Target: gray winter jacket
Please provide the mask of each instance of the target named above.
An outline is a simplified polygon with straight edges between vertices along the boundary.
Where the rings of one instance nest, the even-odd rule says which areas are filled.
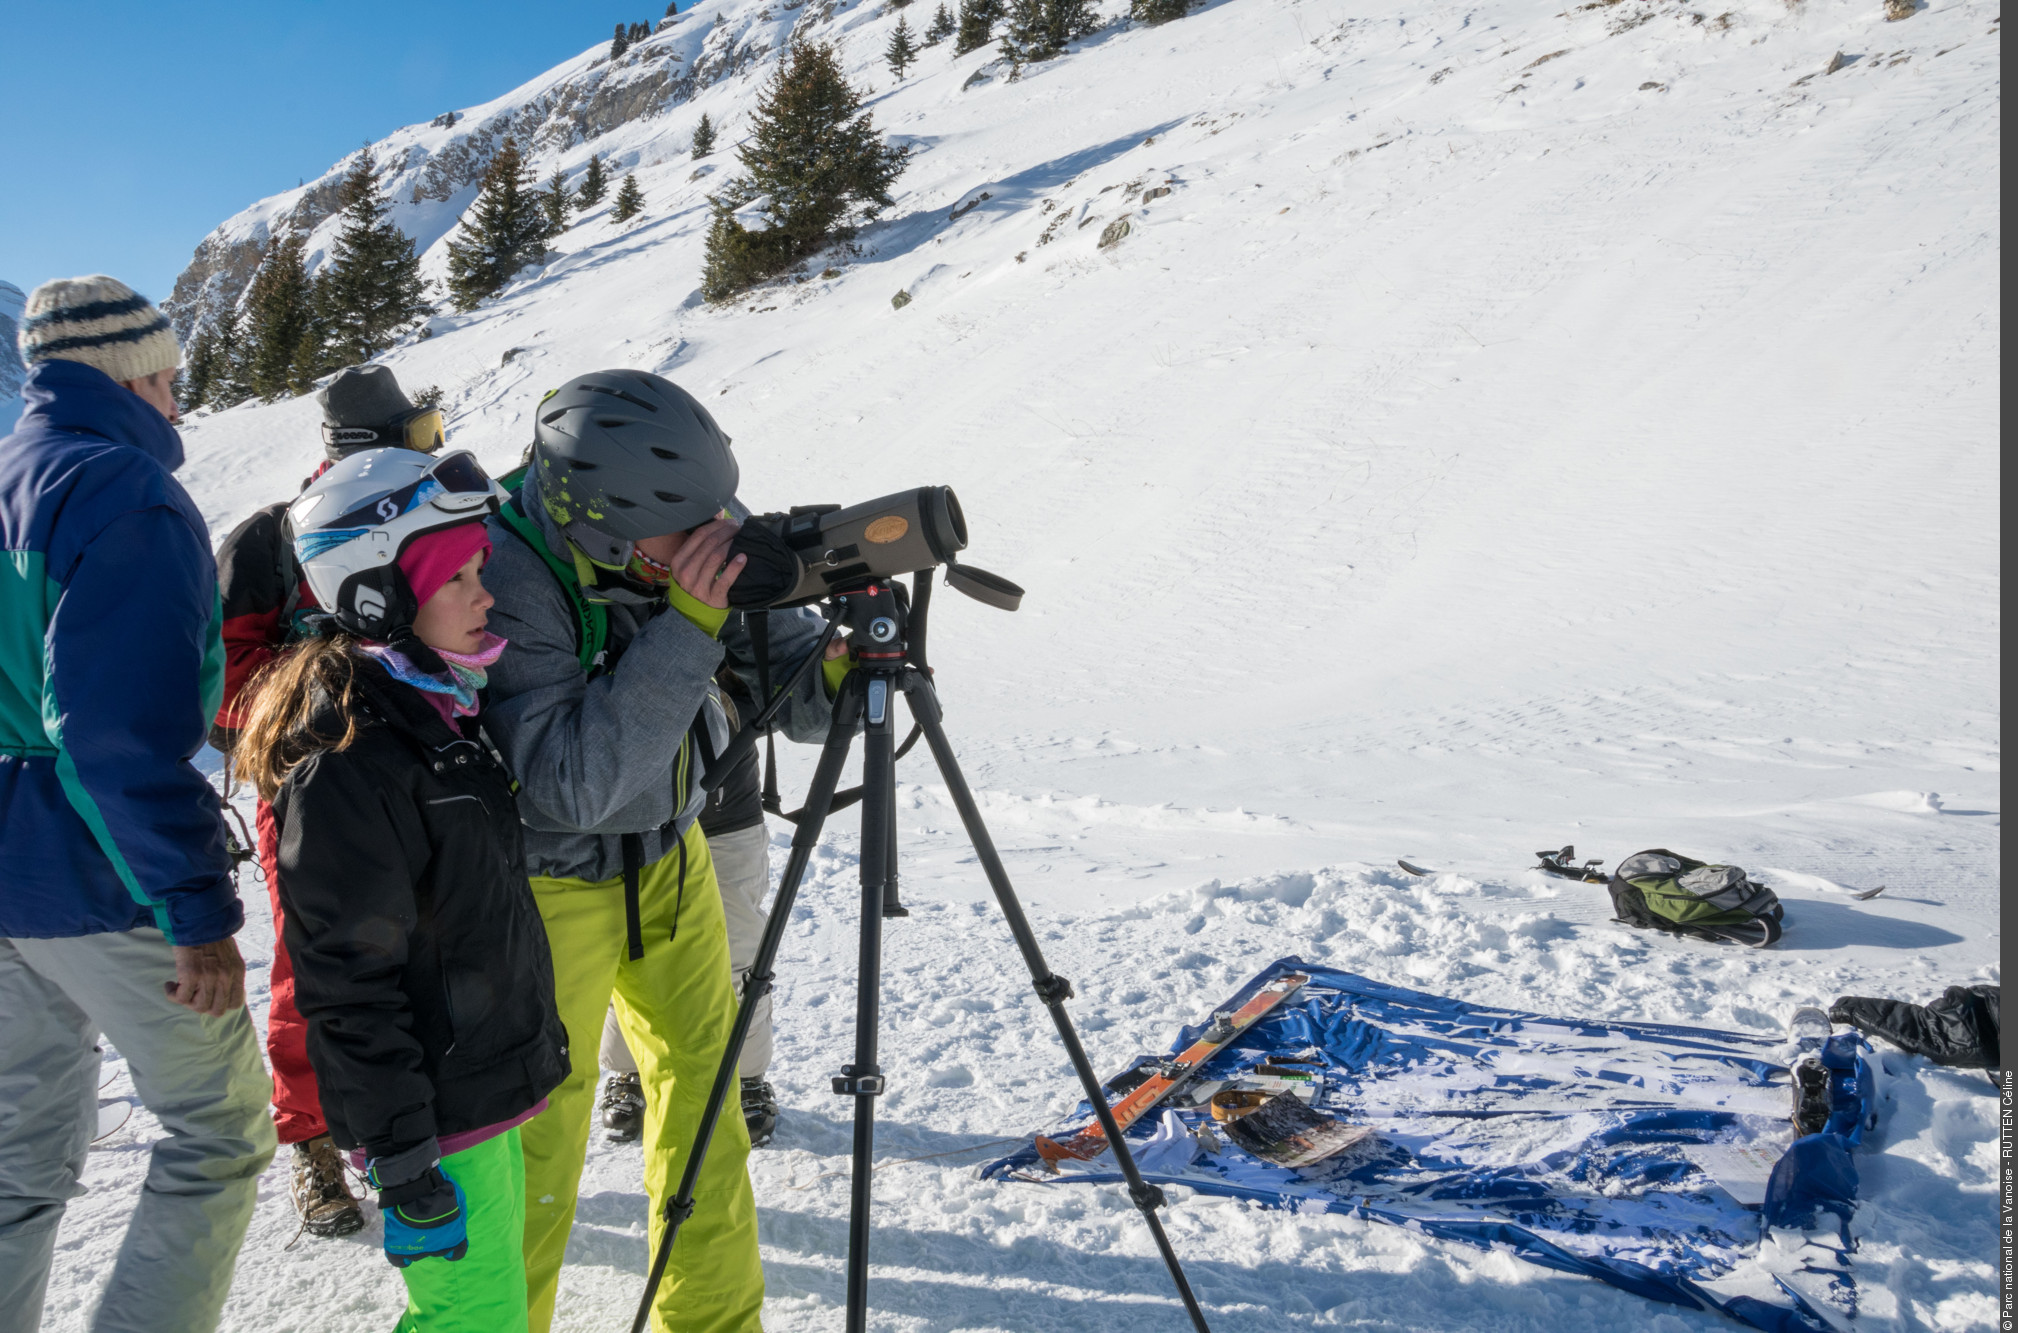
[[[703,806],[700,763],[682,748],[697,717],[705,719],[717,750],[730,733],[712,677],[725,658],[754,687],[756,677],[745,617],[732,613],[717,641],[660,602],[648,607],[608,603],[608,657],[616,666],[589,679],[579,664],[575,607],[550,566],[499,519],[489,522],[493,551],[482,578],[495,600],[489,628],[510,643],[490,670],[484,722],[521,784],[518,800],[531,875],[603,881],[622,874],[621,834],[642,834],[645,865],[669,852]],[[776,689],[816,643],[823,623],[817,612],[804,610],[771,615],[772,678]],[[782,734],[796,741],[823,739],[831,712],[819,669],[803,680],[780,714]],[[567,560],[567,544],[538,499],[535,478],[528,476],[523,504],[557,554]]]

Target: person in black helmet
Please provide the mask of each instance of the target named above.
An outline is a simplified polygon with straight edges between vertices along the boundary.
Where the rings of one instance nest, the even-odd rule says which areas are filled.
[[[324,1121],[316,1079],[306,1051],[306,1025],[294,1006],[294,972],[282,936],[284,924],[277,864],[277,833],[270,805],[263,799],[256,804],[256,848],[272,902],[275,941],[267,1045],[274,1078],[274,1118],[281,1145],[291,1145],[291,1197],[307,1235],[337,1238],[360,1230],[365,1220]],[[318,608],[289,544],[283,521],[291,500],[281,500],[253,512],[228,535],[217,556],[226,661],[224,695],[211,729],[211,743],[224,755],[232,753],[250,701],[249,684],[295,640],[299,619]],[[340,370],[316,396],[322,410],[323,461],[300,487],[305,490],[336,462],[364,450],[400,446],[431,454],[442,448],[444,433],[440,410],[415,405],[401,389],[390,367],[366,365]]]
[[[536,412],[536,440],[521,491],[492,522],[495,553],[485,581],[498,600],[491,619],[509,645],[490,673],[489,727],[522,785],[518,797],[534,891],[556,960],[556,1002],[577,1058],[546,1111],[524,1126],[527,1279],[532,1333],[548,1329],[595,1106],[595,1041],[612,998],[644,1092],[643,1166],[654,1246],[735,1015],[736,998],[722,901],[708,844],[696,821],[704,804],[700,779],[731,733],[714,676],[725,659],[755,679],[748,638],[726,599],[743,563],[728,552],[738,522],[725,516],[740,475],[727,438],[701,404],[664,378],[633,370],[582,375],[546,398]],[[654,1306],[656,1329],[757,1331],[764,1290],[743,1120],[722,1118],[696,1190],[697,1211],[684,1227]],[[828,673],[810,673],[782,709],[781,730],[793,740],[823,739],[830,715]],[[818,618],[779,617],[770,636],[774,686],[818,643]]]

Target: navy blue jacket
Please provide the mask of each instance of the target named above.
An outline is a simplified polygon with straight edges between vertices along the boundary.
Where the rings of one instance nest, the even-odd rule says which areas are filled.
[[[172,472],[184,461],[179,433],[155,408],[93,367],[47,360],[31,368],[24,386],[25,409],[14,433],[0,440],[0,812],[0,937],[54,938],[156,926],[175,944],[199,945],[232,935],[244,918],[229,872],[218,795],[192,763],[221,697],[223,665],[216,573],[205,522]]]

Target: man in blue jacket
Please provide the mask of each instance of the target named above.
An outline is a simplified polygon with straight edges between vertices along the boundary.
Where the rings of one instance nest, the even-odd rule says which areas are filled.
[[[180,349],[159,310],[119,282],[100,276],[46,283],[30,296],[18,341],[29,369],[21,421],[0,444],[0,839],[6,854],[0,884],[0,1324],[37,1327],[59,1224],[94,1133],[102,1032],[125,1058],[140,1097],[168,1135],[153,1146],[146,1184],[91,1326],[95,1331],[215,1329],[275,1134],[265,1111],[271,1090],[244,1000],[244,966],[232,937],[244,919],[229,873],[217,794],[192,764],[220,698],[223,666],[215,571],[205,522],[172,473],[183,460],[171,387]]]

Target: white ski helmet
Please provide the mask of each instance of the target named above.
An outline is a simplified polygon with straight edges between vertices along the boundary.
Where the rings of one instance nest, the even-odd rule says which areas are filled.
[[[341,628],[367,639],[390,641],[408,632],[420,606],[397,558],[413,540],[425,534],[482,520],[499,509],[505,495],[466,449],[434,457],[401,447],[363,450],[333,464],[289,506],[287,521],[295,556],[316,602],[331,614]]]

